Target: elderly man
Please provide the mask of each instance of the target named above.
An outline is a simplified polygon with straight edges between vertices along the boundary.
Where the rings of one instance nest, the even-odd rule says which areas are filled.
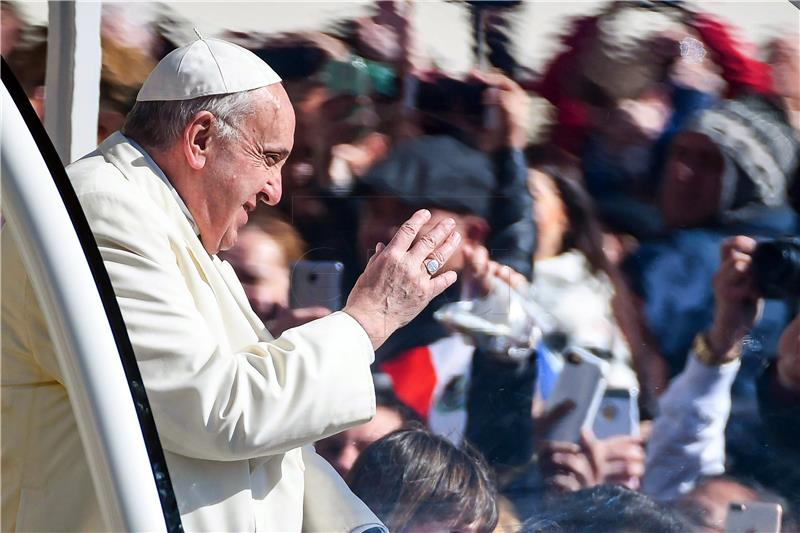
[[[380,244],[351,293],[344,310],[293,329],[274,340],[247,303],[243,289],[229,265],[215,255],[237,242],[237,232],[260,200],[273,206],[281,198],[281,170],[293,147],[294,113],[278,76],[255,55],[228,42],[202,38],[165,56],[148,78],[123,129],[68,169],[112,282],[138,362],[156,422],[186,531],[357,531],[380,523],[316,454],[309,443],[370,419],[376,410],[370,368],[376,347],[456,280],[455,272],[436,272],[434,260],[443,265],[460,241],[452,220],[443,220],[419,239],[418,233],[431,217],[426,210],[416,212],[387,244]],[[2,504],[3,530],[88,530],[104,528],[53,346],[15,244],[4,232],[2,243],[3,483]]]

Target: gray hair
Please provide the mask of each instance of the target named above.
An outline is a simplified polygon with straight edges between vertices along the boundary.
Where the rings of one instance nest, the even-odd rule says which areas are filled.
[[[253,112],[254,104],[250,91],[229,94],[206,96],[188,100],[168,101],[137,101],[127,117],[121,132],[145,147],[161,150],[166,149],[180,138],[185,127],[198,112],[207,111],[215,116],[217,135],[224,140],[234,139],[236,132],[235,126],[239,125],[243,118]]]

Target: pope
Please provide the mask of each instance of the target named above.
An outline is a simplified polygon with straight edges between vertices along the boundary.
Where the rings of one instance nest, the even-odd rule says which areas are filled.
[[[375,395],[370,370],[375,350],[394,331],[405,324],[457,278],[454,272],[439,271],[460,243],[453,219],[443,219],[426,234],[420,234],[431,214],[423,209],[407,220],[389,242],[379,244],[341,311],[289,330],[274,340],[250,307],[232,268],[215,254],[234,245],[238,230],[261,201],[274,206],[281,199],[281,171],[293,147],[295,115],[280,79],[268,65],[247,50],[221,40],[201,38],[165,56],[146,80],[122,129],[67,169],[108,271],[142,375],[168,465],[184,527],[188,531],[362,531],[383,525],[314,451],[312,442],[369,420],[375,414]],[[105,530],[54,347],[13,237],[4,230],[2,242],[2,403],[3,530]]]

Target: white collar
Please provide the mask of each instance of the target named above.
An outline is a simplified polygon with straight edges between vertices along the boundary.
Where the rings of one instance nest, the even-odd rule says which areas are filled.
[[[187,206],[174,187],[169,179],[160,167],[156,163],[145,149],[139,144],[131,138],[125,137],[128,143],[132,145],[135,149],[141,153],[148,165],[159,178],[165,183],[184,214],[196,235],[200,234],[199,229],[192,215]]]

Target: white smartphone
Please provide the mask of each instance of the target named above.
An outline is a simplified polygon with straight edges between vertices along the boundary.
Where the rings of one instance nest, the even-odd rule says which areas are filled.
[[[593,432],[597,438],[602,439],[618,435],[627,435],[637,437],[640,433],[640,419],[638,405],[638,389],[608,389],[602,397],[593,426]]]
[[[729,507],[725,524],[725,533],[780,533],[781,528],[782,508],[779,504],[760,502],[749,502],[747,503],[731,503]]]
[[[342,279],[344,268],[342,263],[334,261],[298,261],[292,266],[291,275],[290,302],[292,308],[300,308],[318,306],[326,307],[334,311],[341,309],[342,305]]]
[[[547,401],[547,408],[551,409],[565,400],[571,400],[574,404],[574,408],[552,426],[547,436],[548,440],[579,443],[581,428],[592,426],[602,398],[606,388],[606,380],[604,376],[608,372],[609,364],[586,350],[578,347],[569,347],[564,354],[564,366],[559,376],[554,389]]]

